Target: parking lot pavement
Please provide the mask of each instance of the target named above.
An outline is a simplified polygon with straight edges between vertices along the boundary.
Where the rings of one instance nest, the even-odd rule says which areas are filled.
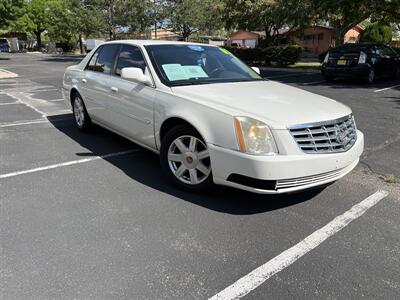
[[[366,152],[359,166],[348,176],[324,189],[299,194],[276,196],[262,196],[220,187],[203,194],[192,194],[180,191],[168,184],[161,175],[157,156],[99,127],[85,134],[76,131],[65,103],[58,101],[64,67],[79,61],[74,57],[21,54],[0,56],[0,67],[18,73],[18,78],[0,80],[0,298],[9,299],[34,298],[165,299],[204,299],[218,294],[243,277],[249,289],[238,289],[250,299],[388,298],[395,299],[400,297],[400,249],[399,222],[400,190],[399,184],[387,184],[378,176],[397,172],[399,168],[398,153],[399,136],[397,128],[400,124],[398,109],[399,90],[395,88],[377,92],[373,91],[396,85],[391,82],[379,82],[372,86],[344,82],[324,83],[318,73],[296,71],[296,76],[285,70],[264,70],[269,77],[280,76],[275,79],[344,102],[354,110],[358,126],[366,134]],[[273,276],[247,279],[246,275],[259,269],[276,272]],[[389,194],[371,202],[369,197],[383,190]],[[304,241],[314,241],[304,251]],[[271,267],[270,261],[281,261]],[[322,239],[321,232],[326,234],[326,240]]]

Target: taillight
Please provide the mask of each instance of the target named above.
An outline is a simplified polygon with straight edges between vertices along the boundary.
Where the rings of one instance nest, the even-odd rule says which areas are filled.
[[[360,54],[358,62],[360,64],[365,64],[367,60],[367,55],[366,53],[361,51]]]
[[[324,63],[328,63],[329,59],[329,57],[330,53],[328,51],[324,59]]]

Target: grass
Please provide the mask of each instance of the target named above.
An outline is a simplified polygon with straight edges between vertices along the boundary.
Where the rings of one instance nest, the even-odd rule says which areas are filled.
[[[382,179],[387,183],[394,184],[398,182],[399,182],[399,180],[396,176],[392,174],[390,174],[382,176]]]

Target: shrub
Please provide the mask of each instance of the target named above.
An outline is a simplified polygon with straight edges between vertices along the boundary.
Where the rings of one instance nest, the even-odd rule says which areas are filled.
[[[285,45],[283,46],[272,46],[264,48],[248,48],[225,47],[228,50],[233,54],[245,62],[250,65],[267,65],[276,64],[280,66],[285,66],[296,63],[300,60],[300,56],[302,52],[302,47],[295,45]]]
[[[367,27],[362,35],[361,40],[361,42],[365,42],[378,43],[385,44],[389,43],[392,39],[393,35],[393,31],[391,27],[392,26],[387,25],[376,22],[368,26]]]

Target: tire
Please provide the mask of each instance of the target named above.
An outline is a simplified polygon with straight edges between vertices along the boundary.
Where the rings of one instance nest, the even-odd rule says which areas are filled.
[[[370,69],[367,76],[365,80],[366,83],[371,84],[375,81],[375,74],[374,69]]]
[[[398,67],[397,67],[394,74],[392,78],[395,79],[399,78],[400,76],[400,66]]]
[[[72,107],[75,124],[80,131],[86,131],[90,129],[91,125],[92,125],[91,120],[88,114],[84,103],[81,97],[78,93],[75,93],[73,97],[72,103]]]
[[[334,77],[332,76],[325,75],[324,77],[325,81],[330,82],[332,82],[334,79]]]
[[[187,191],[194,192],[205,191],[213,185],[212,181],[211,164],[207,146],[203,139],[195,129],[188,125],[178,125],[170,130],[165,136],[162,141],[160,155],[160,161],[163,173],[171,182],[179,188]]]

